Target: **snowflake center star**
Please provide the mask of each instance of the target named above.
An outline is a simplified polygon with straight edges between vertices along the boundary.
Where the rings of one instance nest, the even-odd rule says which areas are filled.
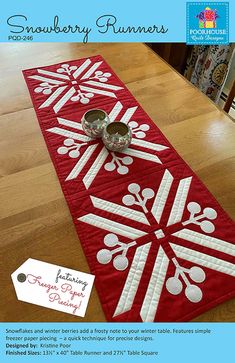
[[[94,63],[90,59],[86,59],[81,65],[71,65],[66,63],[62,64],[56,69],[52,71],[45,69],[38,69],[36,74],[29,76],[29,78],[39,81],[39,84],[34,89],[34,93],[41,93],[48,97],[40,106],[41,109],[53,105],[54,112],[57,113],[69,102],[78,102],[82,104],[87,104],[92,101],[93,98],[101,95],[112,98],[116,98],[116,92],[124,88],[118,85],[112,84],[110,81],[111,73],[99,69],[103,61],[98,61]]]

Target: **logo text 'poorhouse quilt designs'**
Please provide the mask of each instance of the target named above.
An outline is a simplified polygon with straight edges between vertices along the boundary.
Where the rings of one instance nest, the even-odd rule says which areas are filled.
[[[65,62],[47,67],[41,67],[24,71],[25,76],[44,137],[54,164],[76,228],[90,266],[91,272],[96,275],[95,284],[108,321],[184,321],[189,320],[223,301],[235,296],[235,225],[195,174],[181,158],[124,85],[99,55],[88,59]],[[133,133],[132,144],[121,153],[108,151],[103,145],[101,139],[91,139],[83,132],[81,121],[83,114],[91,108],[105,109],[111,121],[128,123]]]

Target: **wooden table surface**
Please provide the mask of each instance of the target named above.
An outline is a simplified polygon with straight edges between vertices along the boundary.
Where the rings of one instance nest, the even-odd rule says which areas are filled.
[[[101,54],[133,94],[180,154],[201,179],[231,217],[235,220],[235,125],[231,119],[205,96],[165,63],[146,46],[142,44],[100,44],[34,43],[32,44],[1,44],[0,49],[0,77],[1,81],[0,110],[0,246],[3,253],[1,275],[0,321],[68,321],[72,322],[83,321],[106,321],[95,288],[93,290],[86,315],[83,319],[37,306],[17,301],[10,275],[14,271],[29,257],[87,272],[89,268],[78,238],[66,203],[39,127],[29,94],[21,73],[22,69],[30,68]],[[195,321],[235,321],[235,299],[220,305],[198,317]]]

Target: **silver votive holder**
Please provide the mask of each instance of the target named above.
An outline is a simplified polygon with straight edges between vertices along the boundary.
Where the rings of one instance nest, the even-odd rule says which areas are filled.
[[[107,126],[109,122],[109,118],[106,112],[100,109],[91,109],[85,113],[82,118],[82,126],[85,133],[89,136],[93,138],[102,137],[103,129]]]
[[[126,124],[122,122],[118,121],[116,121],[108,124],[104,129],[102,138],[103,142],[107,149],[114,151],[120,152],[126,148],[130,145],[132,139],[132,135],[130,127]]]

